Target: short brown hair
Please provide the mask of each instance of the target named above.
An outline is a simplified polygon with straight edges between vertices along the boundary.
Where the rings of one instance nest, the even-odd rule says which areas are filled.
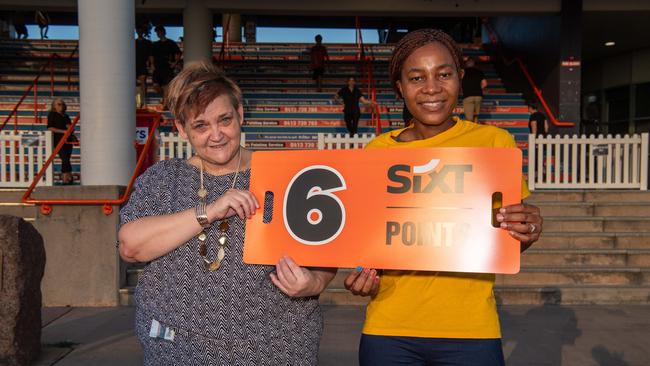
[[[241,90],[236,83],[225,75],[222,70],[211,64],[206,62],[201,62],[187,67],[176,76],[171,82],[167,91],[167,105],[169,109],[179,121],[183,124],[189,119],[199,115],[204,112],[207,106],[213,101],[220,96],[225,95],[229,98],[235,110],[238,110],[242,102],[242,94]]]
[[[396,94],[400,97],[402,97],[396,82],[401,79],[401,73],[403,64],[408,57],[417,49],[425,45],[438,42],[448,49],[454,61],[456,69],[459,75],[464,66],[462,58],[462,52],[451,36],[441,30],[431,29],[420,29],[408,33],[399,41],[394,50],[391,58],[389,68],[391,85]]]

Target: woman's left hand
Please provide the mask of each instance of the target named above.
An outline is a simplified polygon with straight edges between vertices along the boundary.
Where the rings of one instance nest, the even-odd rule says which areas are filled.
[[[537,206],[521,203],[502,207],[496,217],[497,221],[500,223],[500,227],[509,231],[510,235],[522,243],[522,251],[526,249],[536,241],[538,240],[543,228],[543,219],[540,214],[540,210]]]
[[[287,256],[283,256],[276,265],[276,272],[270,274],[272,282],[284,293],[291,297],[297,297],[314,296],[319,294],[323,291],[324,287],[320,278],[311,271],[296,264],[293,259]]]

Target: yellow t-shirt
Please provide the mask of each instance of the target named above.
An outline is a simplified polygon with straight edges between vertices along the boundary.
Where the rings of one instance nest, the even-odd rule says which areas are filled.
[[[410,271],[391,271],[383,271],[378,293],[368,305],[363,333],[373,335],[403,336],[437,338],[500,338],[500,329],[495,300],[493,293],[494,274]],[[393,139],[406,129],[393,130],[377,137],[368,144],[367,148],[387,148],[452,147],[517,147],[513,138],[507,131],[492,126],[480,125],[454,117],[456,123],[452,128],[429,139],[406,142],[399,142]],[[525,183],[522,180],[522,199],[530,194]]]

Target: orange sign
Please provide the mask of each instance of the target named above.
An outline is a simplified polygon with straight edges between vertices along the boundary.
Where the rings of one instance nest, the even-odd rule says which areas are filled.
[[[359,266],[385,269],[502,273],[515,273],[519,271],[520,244],[504,230],[493,227],[493,207],[500,204],[492,198],[501,195],[503,205],[521,202],[521,150],[513,148],[428,148],[424,149],[387,149],[255,152],[252,159],[250,189],[261,203],[273,209],[259,212],[247,221],[244,249],[244,262],[252,264],[275,264],[282,255],[289,255],[302,266],[339,267],[346,268]]]

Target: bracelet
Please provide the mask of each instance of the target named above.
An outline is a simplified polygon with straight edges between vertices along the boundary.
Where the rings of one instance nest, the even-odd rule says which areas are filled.
[[[207,213],[206,210],[206,203],[204,202],[200,202],[195,208],[195,215],[198,222],[201,226],[202,228],[206,228],[210,226],[211,224],[208,219]]]

